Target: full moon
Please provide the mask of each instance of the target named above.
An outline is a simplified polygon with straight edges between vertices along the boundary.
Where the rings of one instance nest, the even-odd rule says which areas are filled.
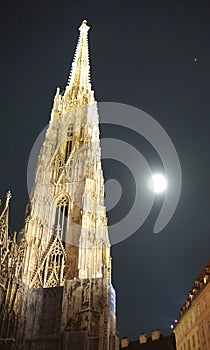
[[[160,193],[164,192],[167,188],[167,180],[165,176],[160,174],[155,174],[153,175],[152,176],[152,186],[151,186],[154,193]]]

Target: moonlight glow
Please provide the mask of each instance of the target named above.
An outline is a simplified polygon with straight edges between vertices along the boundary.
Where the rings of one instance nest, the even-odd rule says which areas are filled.
[[[165,176],[160,174],[155,174],[153,175],[152,176],[152,182],[151,186],[154,193],[160,193],[164,192],[167,188],[167,180]]]

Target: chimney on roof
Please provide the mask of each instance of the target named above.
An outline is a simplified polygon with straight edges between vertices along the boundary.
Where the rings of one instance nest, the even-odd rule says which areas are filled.
[[[158,330],[153,330],[151,335],[152,341],[158,340],[160,337],[160,331]]]
[[[146,343],[147,341],[147,334],[145,333],[141,333],[139,336],[139,340],[140,344]]]
[[[121,344],[121,348],[125,348],[128,347],[129,343],[129,341],[128,337],[124,337],[123,339],[122,337]]]

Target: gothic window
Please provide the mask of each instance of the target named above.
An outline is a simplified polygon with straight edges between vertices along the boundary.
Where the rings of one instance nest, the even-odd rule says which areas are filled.
[[[73,124],[71,124],[73,123],[69,124],[68,128],[67,137],[69,137],[73,136]]]
[[[52,163],[51,179],[54,183],[55,180],[56,182],[59,177],[63,169],[63,163],[59,154],[57,154],[54,159]]]
[[[73,124],[69,124],[67,134],[67,136],[65,148],[65,163],[66,163],[70,155],[72,150],[73,138]]]
[[[66,142],[65,157],[65,161],[66,163],[68,159],[70,154],[71,154],[72,146],[72,139],[67,139]]]
[[[82,293],[83,305],[87,306],[89,302],[90,294],[89,288],[90,288],[88,284],[85,288],[84,287]]]
[[[68,201],[66,197],[62,197],[58,202],[56,207],[55,222],[54,228],[55,232],[55,235],[64,241],[65,241],[66,233],[68,218]]]

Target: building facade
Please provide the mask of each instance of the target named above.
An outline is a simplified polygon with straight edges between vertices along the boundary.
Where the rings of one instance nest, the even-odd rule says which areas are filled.
[[[146,333],[141,333],[138,340],[134,341],[130,341],[128,338],[124,338],[121,340],[121,344],[120,349],[131,350],[176,350],[175,338],[173,334],[172,335],[164,336],[160,334],[159,330],[154,330],[149,337]]]
[[[176,338],[177,350],[210,350],[210,282],[210,261],[209,261],[195,282],[192,289],[188,294],[188,297],[184,304],[180,310],[179,315],[179,319],[174,329],[175,336]]]
[[[63,94],[58,88],[55,96],[49,125],[39,154],[33,190],[26,211],[25,223],[23,229],[18,235],[9,233],[8,216],[10,193],[0,211],[1,264],[0,305],[1,309],[0,328],[0,348],[19,350],[65,350],[69,349],[82,350],[117,350],[119,345],[116,330],[115,292],[111,282],[111,267],[110,246],[107,227],[106,209],[104,205],[104,182],[101,164],[101,153],[99,135],[99,118],[94,93],[91,88],[88,46],[88,24],[84,20],[79,29],[80,33],[68,83]]]

